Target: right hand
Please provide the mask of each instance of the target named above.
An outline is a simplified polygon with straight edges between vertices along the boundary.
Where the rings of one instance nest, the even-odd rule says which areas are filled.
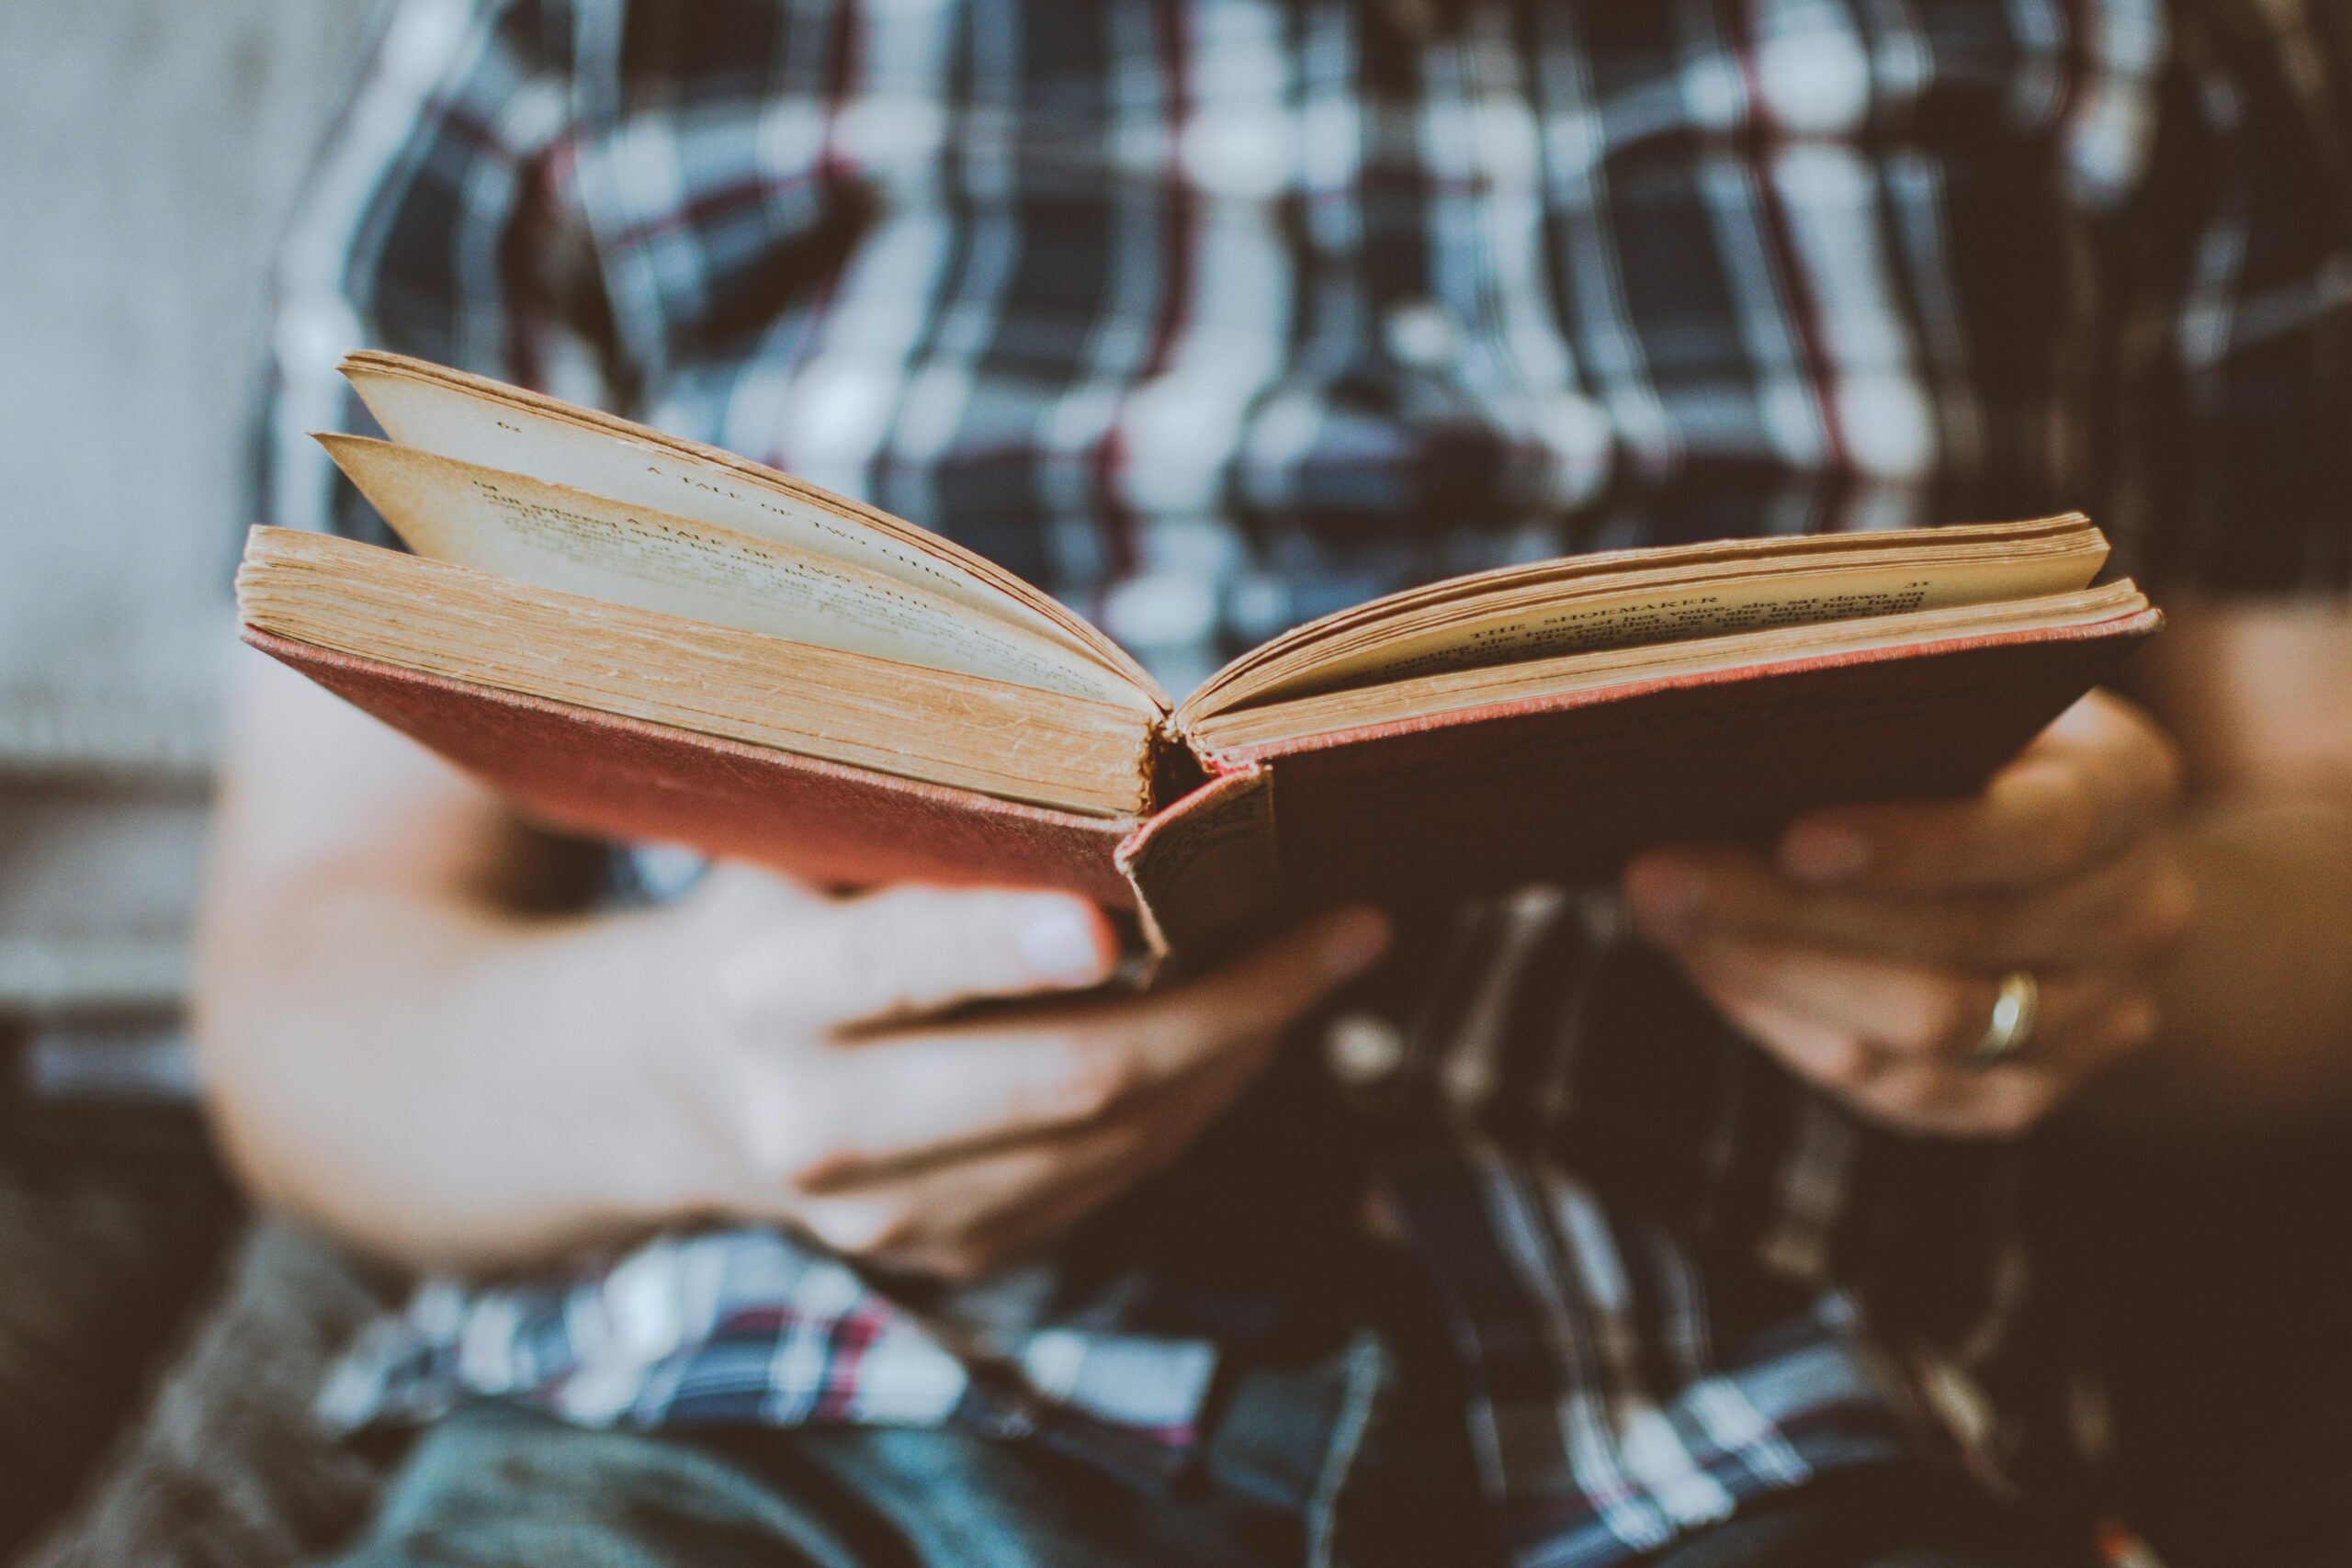
[[[835,898],[743,867],[719,866],[686,901],[660,917],[675,942],[663,944],[680,1027],[655,1043],[653,1066],[703,1132],[699,1211],[786,1225],[857,1260],[963,1280],[1043,1246],[1180,1153],[1254,1077],[1290,1023],[1381,956],[1390,934],[1384,917],[1367,908],[1333,911],[1300,924],[1218,971],[1148,995],[1068,996],[1105,981],[1117,956],[1112,931],[1100,910],[1069,894],[904,887]],[[978,998],[1035,998],[1035,1003],[955,1021],[937,1015]]]

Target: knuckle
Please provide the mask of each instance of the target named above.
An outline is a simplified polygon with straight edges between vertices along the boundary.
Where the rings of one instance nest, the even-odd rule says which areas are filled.
[[[960,951],[964,964],[985,988],[1025,989],[1043,983],[1073,987],[1102,978],[1107,968],[1108,950],[1100,944],[1100,919],[1089,904],[1074,896],[1061,893],[986,891],[961,894],[949,908],[942,935]]]
[[[2196,917],[2198,901],[2195,886],[2184,870],[2170,865],[2156,875],[2142,902],[2140,927],[2141,945],[2154,957],[2169,953],[2186,936]]]
[[[1945,961],[1959,964],[1980,959],[2007,948],[2017,916],[2016,907],[2007,900],[1988,895],[1961,899],[1949,908],[1937,954]]]
[[[1046,1112],[1056,1120],[1080,1123],[1094,1122],[1111,1114],[1135,1089],[1138,1074],[1131,1054],[1099,1043],[1076,1043],[1065,1048],[1063,1066],[1047,1096]]]
[[[956,895],[943,888],[915,885],[890,886],[852,898],[842,907],[858,910],[874,928],[902,935],[913,929],[952,919],[957,906]]]
[[[1213,1038],[1221,1038],[1227,1031],[1221,1014],[1197,1008],[1183,1010],[1164,1010],[1147,1018],[1139,1026],[1129,1051],[1125,1054],[1136,1080],[1174,1072],[1185,1063],[1201,1055]]]
[[[763,1184],[789,1186],[799,1161],[801,1144],[797,1124],[798,1119],[789,1113],[754,1114],[746,1108],[738,1113],[741,1125],[737,1139],[746,1164],[753,1176]]]
[[[1980,1105],[1973,1109],[1968,1119],[1971,1130],[1997,1139],[2012,1139],[2022,1136],[2040,1122],[2047,1108],[2046,1102],[2039,1097],[2021,1093],[1988,1095]]]
[[[2120,998],[2109,1010],[2101,1034],[2105,1043],[2112,1049],[2122,1051],[2137,1050],[2154,1043],[2161,1022],[2159,1010],[2153,998],[2143,993],[2134,992]]]
[[[2032,857],[2035,868],[2050,874],[2077,865],[2090,859],[2097,848],[2100,825],[2100,807],[2097,795],[2082,772],[2070,768],[2055,773],[2048,799],[2039,853]]]
[[[1855,1100],[1859,1107],[1879,1120],[1907,1121],[1924,1108],[1930,1075],[1920,1064],[1892,1060],[1860,1088]]]
[[[839,1186],[858,1168],[860,1162],[854,1152],[838,1144],[823,1143],[812,1146],[797,1147],[786,1151],[779,1156],[774,1179],[791,1191],[818,1194]]]
[[[877,976],[887,977],[886,983],[875,988],[883,1011],[905,1011],[911,999],[902,964],[904,948],[889,937],[888,914],[872,908],[844,908],[834,915],[812,976],[819,985],[855,979],[863,989]]]
[[[2014,1084],[2014,1092],[2003,1098],[1996,1109],[2001,1122],[2000,1135],[2018,1139],[2032,1133],[2047,1122],[2064,1098],[2064,1089],[2057,1080],[2030,1076]]]
[[[1858,1086],[1868,1082],[1872,1076],[1874,1062],[1871,1048],[1857,1037],[1842,1033],[1825,1036],[1815,1044],[1812,1056],[1816,1071],[1824,1078],[1842,1086]]]
[[[781,1110],[772,1106],[744,1114],[742,1143],[751,1174],[763,1187],[793,1192],[819,1192],[847,1176],[857,1163],[856,1152],[841,1139],[820,1105],[801,1095]]]
[[[816,972],[808,963],[813,952],[822,946],[825,933],[797,915],[749,940],[740,932],[723,933],[714,941],[710,969],[710,1002],[718,1022],[734,1033],[772,1029],[792,1016]]]
[[[1945,1109],[1944,1099],[1926,1074],[1915,1073],[1905,1077],[1876,1098],[1879,1104],[1906,1127],[1933,1127]]]
[[[958,1243],[933,1249],[915,1260],[922,1270],[951,1285],[966,1285],[974,1283],[994,1271],[1001,1260],[990,1247],[978,1243]]]
[[[1907,1039],[1893,1042],[1922,1054],[1938,1053],[1973,1043],[1984,1022],[1974,986],[1955,976],[1936,978],[1926,985]]]
[[[2143,715],[2139,715],[2135,728],[2146,749],[2148,769],[2154,778],[2156,798],[2161,807],[2168,809],[2181,801],[2187,790],[2187,765],[2181,747],[2168,733]]]
[[[803,1227],[826,1248],[848,1257],[870,1257],[902,1250],[913,1237],[913,1214],[905,1205],[893,1201],[860,1201],[813,1203],[800,1215]]]
[[[1890,812],[1873,842],[1892,867],[1922,885],[1939,885],[1966,870],[1982,855],[1980,838],[1972,822],[1957,812],[1936,808],[1915,812]]]
[[[1933,1131],[1936,1125],[1932,1101],[1913,1080],[1906,1079],[1870,1085],[1851,1100],[1857,1110],[1872,1122],[1897,1132],[1915,1133]]]

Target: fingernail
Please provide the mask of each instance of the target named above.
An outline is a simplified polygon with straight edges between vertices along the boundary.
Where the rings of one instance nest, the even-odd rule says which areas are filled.
[[[1869,840],[1849,829],[1825,824],[1804,824],[1792,829],[1784,836],[1779,857],[1782,870],[1795,877],[1814,883],[1833,883],[1851,880],[1867,869],[1872,854]]]
[[[1391,931],[1387,917],[1376,908],[1364,908],[1351,910],[1338,918],[1324,942],[1319,956],[1326,972],[1336,977],[1351,977],[1364,972],[1381,958],[1390,945]]]
[[[1672,925],[1686,921],[1704,906],[1712,890],[1709,876],[1697,867],[1677,861],[1661,859],[1637,862],[1627,874],[1627,893],[1642,913],[1657,922]]]
[[[1071,985],[1090,983],[1102,978],[1105,965],[1094,921],[1086,911],[1065,902],[1052,901],[1026,916],[1016,939],[1023,960],[1039,978],[1050,983]]]

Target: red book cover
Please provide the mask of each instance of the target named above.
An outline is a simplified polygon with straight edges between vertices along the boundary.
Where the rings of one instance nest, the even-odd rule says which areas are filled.
[[[311,646],[247,627],[245,640],[488,783],[529,816],[549,827],[602,839],[679,843],[718,856],[748,859],[827,886],[857,886],[905,881],[1064,888],[1116,908],[1133,908],[1136,896],[1113,857],[1133,823],[1016,804],[418,672]]]
[[[247,640],[476,774],[550,826],[594,836],[676,842],[845,887],[903,881],[1061,888],[1140,913],[1156,946],[1193,949],[1261,920],[1340,899],[1396,900],[1488,891],[1538,879],[1601,875],[1634,850],[1668,840],[1735,838],[1763,833],[1796,811],[1838,801],[1960,795],[1977,786],[2161,623],[2148,611],[2096,626],[1968,637],[1639,682],[1204,756],[1209,781],[1141,822],[1029,807],[397,669],[247,629]]]

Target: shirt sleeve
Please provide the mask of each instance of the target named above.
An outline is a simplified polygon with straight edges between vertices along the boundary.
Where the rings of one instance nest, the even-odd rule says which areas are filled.
[[[2142,206],[2142,255],[2154,257],[2160,304],[2140,328],[2150,362],[2121,374],[2118,402],[2139,537],[2126,539],[2130,564],[2156,586],[2248,595],[2342,592],[2352,587],[2352,170],[2351,31],[2305,1],[2189,0],[2179,6],[2177,63]]]
[[[275,525],[331,531],[388,544],[398,542],[310,437],[315,430],[379,434],[335,369],[343,355],[362,346],[396,351],[584,401],[609,402],[614,335],[588,238],[570,189],[572,92],[568,17],[545,0],[401,0],[392,8],[295,209],[274,272],[255,466],[254,515]]]

